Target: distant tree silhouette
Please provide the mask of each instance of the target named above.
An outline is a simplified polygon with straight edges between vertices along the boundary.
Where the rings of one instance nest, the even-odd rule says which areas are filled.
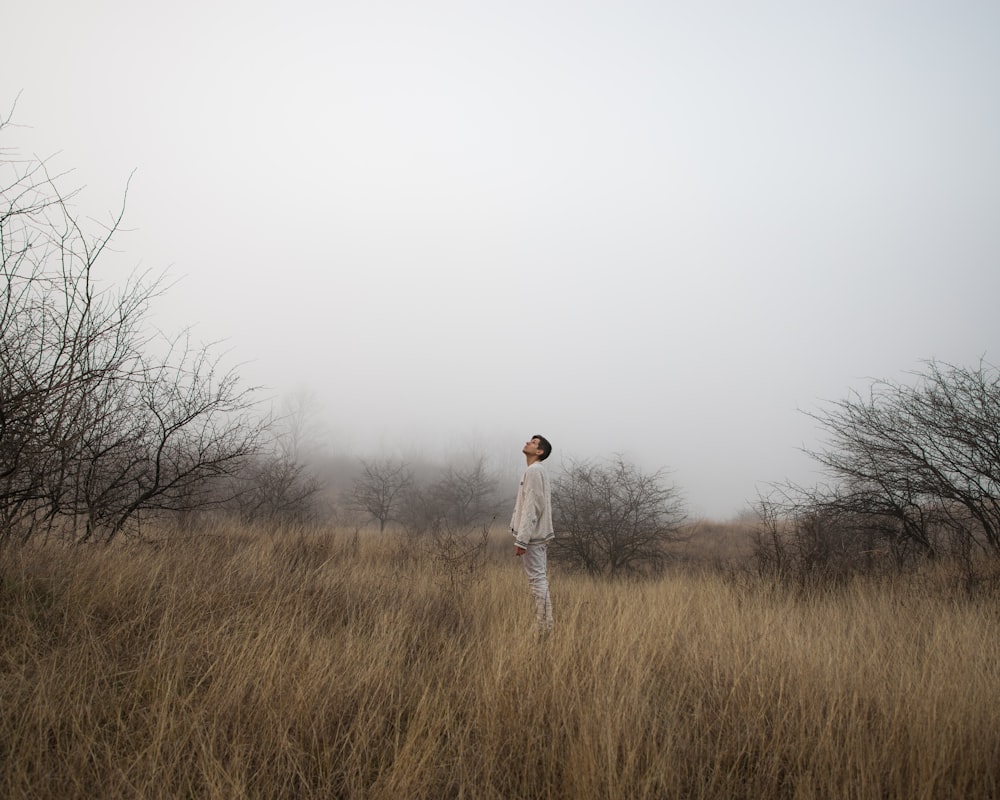
[[[423,484],[413,483],[403,492],[399,519],[409,534],[421,534],[443,530],[460,531],[491,524],[500,510],[497,475],[489,467],[487,459],[481,455],[474,455],[467,462],[449,464],[440,473],[439,477]]]
[[[397,519],[407,492],[414,486],[414,476],[408,464],[401,460],[378,460],[368,461],[361,459],[362,472],[355,480],[348,501],[351,507],[379,523],[379,531],[384,531],[388,523]]]

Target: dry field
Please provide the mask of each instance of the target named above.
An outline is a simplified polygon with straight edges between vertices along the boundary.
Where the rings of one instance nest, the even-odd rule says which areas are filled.
[[[157,545],[0,550],[0,756],[0,796],[7,798],[854,798],[1000,798],[1000,599],[970,601],[921,581],[862,585],[807,596],[713,573],[678,572],[655,582],[611,584],[551,571],[557,628],[549,640],[535,641],[525,579],[503,539],[491,544],[485,563],[469,574],[440,561],[426,544],[409,545],[397,537],[287,531],[279,535],[220,530],[211,535]]]

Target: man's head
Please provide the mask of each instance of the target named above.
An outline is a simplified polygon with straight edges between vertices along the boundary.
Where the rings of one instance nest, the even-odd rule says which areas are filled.
[[[530,440],[526,443],[522,451],[528,458],[533,457],[539,461],[544,461],[550,455],[552,448],[551,444],[545,437],[538,435],[533,435]]]

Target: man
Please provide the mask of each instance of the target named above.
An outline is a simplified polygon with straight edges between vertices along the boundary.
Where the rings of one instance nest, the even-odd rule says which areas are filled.
[[[541,463],[551,454],[551,445],[544,436],[534,435],[524,446],[521,452],[525,455],[527,466],[519,487],[511,523],[511,527],[515,542],[515,556],[521,558],[535,603],[539,634],[545,635],[551,630],[553,622],[547,575],[547,546],[553,535],[550,486],[548,476]]]

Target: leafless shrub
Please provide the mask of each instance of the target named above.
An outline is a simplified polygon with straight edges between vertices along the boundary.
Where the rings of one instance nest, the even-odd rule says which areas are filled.
[[[762,500],[760,521],[752,533],[754,562],[760,574],[786,581],[793,581],[803,585],[819,583],[843,583],[857,575],[874,575],[888,572],[893,563],[892,552],[887,540],[866,519],[820,507],[803,507],[790,511],[783,506]]]
[[[467,587],[480,576],[486,563],[487,546],[489,539],[489,524],[483,524],[477,528],[457,527],[445,521],[439,521],[430,532],[429,538],[432,556],[438,567],[437,576],[440,584],[451,591],[457,591]]]
[[[665,545],[679,540],[682,535],[681,525],[686,515],[683,501],[676,486],[664,484],[664,471],[648,474],[619,457],[604,464],[581,462],[572,465],[554,480],[552,499],[557,535],[552,548],[553,558],[594,575],[617,577],[662,571],[666,560]]]

